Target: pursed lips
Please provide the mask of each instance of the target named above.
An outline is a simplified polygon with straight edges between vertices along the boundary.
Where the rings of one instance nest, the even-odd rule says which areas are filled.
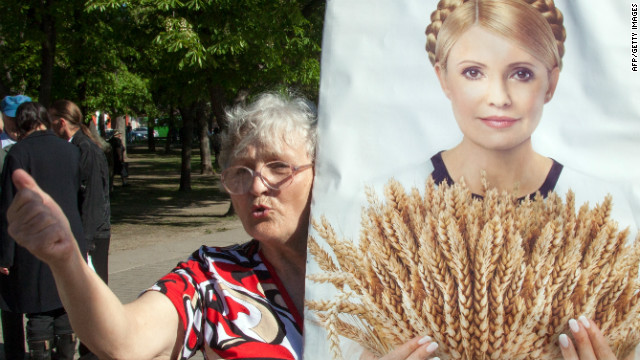
[[[268,215],[271,210],[271,208],[265,205],[259,204],[252,206],[251,211],[252,216],[256,219],[260,219],[265,217],[268,216]]]

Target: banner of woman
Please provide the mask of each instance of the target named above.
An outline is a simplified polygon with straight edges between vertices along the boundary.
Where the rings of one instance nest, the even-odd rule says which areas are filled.
[[[640,75],[634,66],[637,7],[629,1],[588,2],[537,0],[379,0],[334,0],[327,3],[323,47],[319,118],[319,139],[308,258],[305,318],[305,359],[376,358],[392,353],[398,359],[413,355],[457,359],[569,358],[577,352],[631,357],[640,340],[639,247],[636,237],[640,216]]]

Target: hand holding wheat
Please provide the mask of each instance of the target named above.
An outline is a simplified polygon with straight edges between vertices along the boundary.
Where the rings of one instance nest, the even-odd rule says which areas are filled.
[[[568,330],[568,320],[582,315],[595,320],[616,355],[622,359],[640,340],[640,301],[638,274],[640,259],[640,238],[627,245],[628,230],[618,231],[616,223],[609,219],[612,206],[611,197],[590,209],[586,203],[576,213],[573,194],[569,191],[564,201],[556,194],[519,201],[509,194],[488,189],[484,199],[474,198],[463,183],[436,186],[429,178],[422,195],[415,187],[408,193],[393,179],[385,188],[385,202],[381,202],[372,191],[368,191],[369,206],[363,211],[361,237],[358,245],[339,238],[325,218],[312,222],[318,236],[326,241],[334,255],[322,248],[314,238],[310,237],[309,250],[323,272],[309,275],[311,281],[332,284],[338,291],[333,299],[308,301],[306,305],[326,327],[334,358],[340,358],[339,335],[354,340],[379,357],[418,335],[429,334],[440,346],[436,354],[443,359],[561,359],[558,337]]]
[[[434,360],[441,360],[437,357],[430,358],[438,348],[438,344],[429,336],[418,336],[414,338],[396,348],[390,353],[384,356],[380,357],[375,356],[374,354],[366,350],[362,354],[359,360],[425,360],[429,359]]]

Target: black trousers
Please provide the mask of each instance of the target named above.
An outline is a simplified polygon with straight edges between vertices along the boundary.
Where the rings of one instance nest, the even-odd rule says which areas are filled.
[[[29,346],[30,356],[34,359],[50,359],[54,353],[55,358],[61,360],[73,360],[75,351],[75,336],[67,314],[63,307],[51,311],[40,313],[32,313],[26,314],[27,318],[27,342]]]
[[[25,340],[24,333],[23,314],[6,311],[2,310],[1,312],[3,336],[5,359],[8,360],[23,360],[25,356]]]

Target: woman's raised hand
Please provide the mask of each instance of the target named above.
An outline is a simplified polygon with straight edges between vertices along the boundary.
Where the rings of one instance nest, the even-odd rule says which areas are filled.
[[[18,190],[7,212],[8,231],[15,241],[44,262],[51,266],[64,263],[77,251],[77,245],[65,214],[54,200],[38,186],[34,179],[25,170],[19,169],[13,172],[12,177],[14,184]]]
[[[380,358],[375,357],[372,353],[366,350],[361,355],[360,360],[424,360],[428,359],[435,360],[439,360],[439,357],[428,358],[438,349],[438,344],[432,340],[429,336],[424,336],[422,337],[415,337],[386,355]]]
[[[573,341],[565,334],[560,335],[559,342],[563,358],[567,360],[613,360],[617,359],[602,333],[596,324],[592,321],[581,315],[578,320],[572,319],[568,322],[573,336]],[[633,351],[627,359],[633,359]]]

